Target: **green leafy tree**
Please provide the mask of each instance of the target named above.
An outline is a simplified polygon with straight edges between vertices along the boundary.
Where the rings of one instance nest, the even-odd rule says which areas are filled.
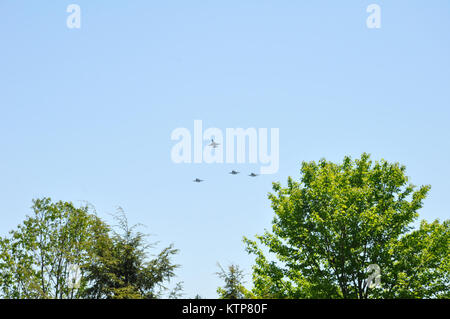
[[[391,298],[403,297],[428,298],[449,298],[449,223],[436,221],[430,224],[423,222],[418,230],[411,229],[430,187],[424,186],[418,188],[408,182],[404,166],[383,160],[373,163],[365,152],[360,159],[352,160],[346,156],[340,165],[328,161],[302,162],[300,183],[289,177],[285,189],[278,183],[273,184],[274,193],[269,195],[275,215],[271,232],[267,231],[254,241],[244,237],[247,251],[257,257],[253,275],[254,287],[253,292],[257,297],[274,298]],[[371,273],[368,269],[373,263],[381,268],[381,286],[371,287],[367,279]]]
[[[97,238],[107,234],[108,228],[101,220],[94,215],[89,213],[89,207],[76,208],[72,203],[59,201],[53,204],[50,198],[41,198],[33,201],[34,216],[28,216],[25,221],[9,234],[10,236],[0,239],[0,295],[6,298],[77,298],[82,295],[87,284],[86,279],[82,276],[85,268],[92,256],[91,249]],[[71,285],[70,278],[70,270],[72,264],[80,268],[80,280],[79,285]]]
[[[151,245],[145,243],[145,235],[134,231],[134,227],[129,227],[124,215],[119,216],[119,227],[122,232],[118,233],[89,211],[89,206],[77,208],[70,202],[52,202],[50,198],[33,200],[34,215],[29,217],[6,237],[0,239],[0,297],[11,298],[156,298],[168,289],[163,285],[172,278],[177,267],[171,261],[171,257],[178,252],[171,246],[164,249],[153,259],[149,260],[147,250]],[[182,287],[179,282],[169,294],[169,298],[177,298],[181,295]],[[71,270],[73,265],[80,269],[77,277],[72,279]]]
[[[238,299],[251,298],[252,296],[250,292],[244,287],[243,282],[244,277],[243,272],[238,265],[230,264],[226,270],[219,264],[217,265],[221,270],[215,274],[224,281],[224,287],[218,287],[217,290],[220,299]]]
[[[386,269],[386,274],[384,277],[384,286],[386,289],[375,296],[394,298],[432,298],[437,297],[450,299],[450,255],[449,251],[450,237],[450,221],[446,220],[441,224],[437,221],[429,223],[423,220],[420,225],[420,228],[402,237],[398,243],[393,247],[392,252],[393,257],[390,261],[390,265]]]
[[[87,278],[92,284],[86,290],[85,297],[90,298],[140,299],[144,298],[149,299],[160,297],[167,290],[166,283],[175,276],[174,270],[179,266],[172,263],[171,257],[179,251],[171,245],[163,249],[154,259],[148,260],[148,249],[153,246],[146,243],[144,234],[135,231],[136,225],[130,227],[125,216],[122,211],[117,217],[120,232],[112,231],[112,236],[96,244],[94,257],[87,267]],[[180,296],[181,284],[177,284],[174,290],[168,294],[170,298],[176,298]]]

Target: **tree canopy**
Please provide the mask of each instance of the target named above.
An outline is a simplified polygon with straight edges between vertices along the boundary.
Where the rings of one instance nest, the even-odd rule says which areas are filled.
[[[59,201],[53,204],[49,198],[33,200],[33,216],[28,216],[22,224],[10,232],[10,237],[0,238],[0,289],[3,296],[7,298],[76,298],[81,296],[87,283],[85,279],[81,280],[79,289],[71,288],[68,281],[70,265],[78,265],[82,270],[90,261],[93,253],[91,249],[97,238],[107,235],[108,227],[96,216],[88,212],[88,206],[77,208],[71,203]]]
[[[144,234],[135,230],[136,225],[130,227],[124,214],[122,212],[115,217],[119,224],[119,232],[114,231],[111,237],[106,241],[101,242],[95,248],[94,258],[86,268],[87,272],[87,278],[92,284],[86,291],[86,297],[93,298],[141,299],[142,298],[151,299],[160,297],[168,288],[163,284],[175,276],[174,270],[179,266],[172,263],[171,257],[179,251],[171,245],[163,249],[154,259],[148,260],[147,250],[153,246],[146,243]],[[182,285],[178,284],[175,289],[170,294],[171,297],[177,297]]]
[[[418,213],[431,186],[416,187],[409,183],[405,167],[397,163],[390,163],[384,160],[372,162],[369,155],[364,153],[360,159],[353,160],[346,156],[342,163],[336,164],[323,159],[318,162],[302,162],[300,182],[289,177],[285,188],[279,183],[273,183],[274,193],[269,194],[274,214],[272,230],[258,236],[256,241],[244,238],[247,251],[257,257],[253,273],[254,287],[253,292],[257,297],[278,298],[370,298],[383,297],[390,298],[401,297],[436,298],[449,296],[449,222],[440,223],[436,221],[430,224],[422,220],[419,229],[413,230],[413,223],[418,219]],[[368,270],[369,265],[377,265],[381,271],[381,286],[371,288],[367,279],[371,274]]]
[[[273,192],[268,195],[274,214],[271,229],[253,239],[244,238],[246,251],[256,257],[253,269],[253,286],[251,290],[245,289],[243,272],[239,266],[232,264],[216,273],[225,283],[216,289],[220,299],[272,298],[450,298],[450,220],[428,222],[417,218],[430,189],[428,185],[418,187],[410,183],[405,166],[383,160],[373,162],[365,152],[356,160],[346,156],[340,164],[323,160],[302,163],[299,181],[289,176],[286,187],[277,182],[273,183]],[[156,243],[149,243],[146,235],[137,230],[140,225],[130,226],[121,208],[114,218],[118,225],[111,226],[99,217],[90,206],[75,207],[71,202],[54,202],[49,198],[33,199],[32,214],[6,236],[0,238],[0,298],[46,298],[84,298],[125,299],[181,298],[183,289],[181,281],[170,292],[169,287],[179,266],[172,261],[178,251],[172,244],[156,252]]]
[[[155,298],[165,291],[165,283],[173,277],[177,265],[172,264],[171,257],[178,252],[172,245],[162,250],[156,258],[150,259],[148,249],[152,245],[146,244],[144,234],[134,231],[135,227],[129,227],[124,214],[118,216],[120,233],[116,231],[90,211],[88,206],[77,208],[71,203],[60,201],[53,203],[50,198],[33,200],[33,216],[29,216],[5,238],[0,238],[0,297],[9,298]],[[71,272],[75,265],[79,272],[79,278],[73,278]],[[79,282],[73,285],[73,279]],[[182,287],[177,285],[177,291]],[[178,292],[172,292],[172,297]]]
[[[215,274],[224,281],[224,287],[217,287],[217,292],[219,296],[219,299],[239,299],[250,298],[252,297],[251,292],[246,289],[243,282],[244,274],[240,267],[238,265],[234,264],[229,265],[226,270],[218,263],[219,271]]]

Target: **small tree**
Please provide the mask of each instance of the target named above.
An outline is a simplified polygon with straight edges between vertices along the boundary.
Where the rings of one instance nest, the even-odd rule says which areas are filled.
[[[148,260],[148,249],[153,246],[146,243],[144,234],[135,231],[136,225],[129,227],[126,217],[120,209],[120,214],[115,217],[119,223],[118,227],[120,232],[113,231],[112,236],[105,241],[99,242],[95,249],[94,257],[87,269],[88,273],[87,278],[92,284],[86,291],[85,297],[92,298],[110,298],[125,299],[158,298],[166,290],[165,283],[175,276],[174,270],[179,266],[172,263],[171,257],[179,251],[171,245],[163,249],[154,259]],[[169,294],[173,298],[178,297],[182,288],[181,284],[177,284],[176,289]]]
[[[70,202],[60,202],[52,203],[51,198],[33,200],[34,217],[28,216],[25,220],[17,229],[10,232],[10,237],[0,238],[0,294],[6,298],[77,298],[82,295],[87,284],[87,280],[83,275],[92,255],[91,247],[95,245],[96,238],[107,235],[108,228],[101,220],[89,212],[88,206],[77,208]],[[81,274],[79,285],[71,285],[69,281],[71,264],[80,268]]]
[[[223,269],[223,268],[219,263],[218,266],[221,270],[216,273],[220,278],[224,280],[224,287],[218,287],[217,290],[220,299],[237,299],[250,298],[250,292],[244,287],[243,282],[244,277],[243,272],[238,265],[233,264],[229,265],[227,270]]]
[[[258,297],[275,298],[322,298],[417,297],[422,298],[449,297],[449,221],[440,224],[437,220],[432,225],[422,221],[420,229],[411,232],[413,223],[431,186],[423,186],[418,189],[408,182],[404,166],[383,161],[372,163],[368,154],[363,154],[360,159],[353,161],[347,156],[341,165],[323,160],[316,162],[302,163],[300,183],[289,177],[286,189],[278,183],[273,184],[274,194],[269,195],[275,215],[271,232],[256,237],[276,257],[271,260],[264,254],[257,242],[244,238],[248,252],[256,255],[253,277],[255,287],[253,291]],[[367,279],[370,275],[368,268],[375,263],[381,270],[381,286],[371,288]]]

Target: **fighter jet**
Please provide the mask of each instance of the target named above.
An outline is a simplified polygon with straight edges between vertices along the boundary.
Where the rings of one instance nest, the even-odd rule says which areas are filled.
[[[216,142],[215,143],[214,139],[211,139],[211,143],[207,146],[210,146],[215,149],[216,148],[221,144]]]
[[[254,177],[255,177],[259,175],[260,174],[256,174],[252,172],[252,173],[247,176]]]
[[[236,175],[240,173],[240,172],[233,170],[228,174]]]
[[[198,178],[194,179],[193,182],[199,183],[204,181]]]

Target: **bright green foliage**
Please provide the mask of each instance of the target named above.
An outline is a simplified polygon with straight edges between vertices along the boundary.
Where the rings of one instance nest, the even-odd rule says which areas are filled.
[[[243,282],[243,272],[238,265],[231,264],[228,268],[226,272],[219,263],[220,272],[215,273],[222,279],[223,279],[225,284],[224,287],[218,287],[217,292],[219,296],[219,299],[238,299],[251,298],[252,294],[244,287]]]
[[[88,207],[75,208],[72,203],[62,202],[52,203],[49,197],[33,201],[34,217],[29,217],[15,230],[11,231],[9,237],[0,239],[0,297],[11,298],[157,298],[165,290],[164,283],[172,277],[177,266],[171,263],[170,257],[178,251],[171,246],[166,248],[154,259],[148,261],[147,245],[144,240],[145,235],[134,231],[134,227],[129,228],[124,215],[119,216],[119,223],[122,233],[117,233],[89,211]],[[79,286],[69,285],[69,265],[80,266],[81,278]],[[169,296],[175,298],[180,295],[181,285],[179,283]]]
[[[112,236],[106,240],[99,242],[95,249],[95,256],[87,267],[87,278],[92,284],[86,291],[85,297],[90,298],[140,299],[145,298],[158,298],[166,289],[164,283],[176,275],[173,273],[178,266],[171,262],[171,257],[178,252],[172,245],[162,250],[155,259],[147,261],[147,250],[152,246],[145,243],[145,234],[133,231],[137,225],[129,227],[125,217],[122,212],[117,218],[119,222],[120,233],[114,232]],[[177,284],[175,291],[170,292],[170,298],[177,298],[181,289],[181,284]]]
[[[419,210],[430,186],[423,186],[418,189],[409,183],[403,166],[383,160],[373,163],[366,153],[361,158],[353,161],[347,156],[341,165],[322,160],[317,162],[302,163],[300,183],[289,177],[286,189],[278,183],[273,184],[274,194],[268,194],[275,214],[272,231],[256,238],[270,251],[268,256],[255,241],[244,238],[248,252],[257,256],[253,276],[254,282],[254,294],[259,297],[274,298],[315,298],[434,297],[448,297],[449,285],[449,234],[447,221],[442,225],[437,221],[431,224],[423,222],[420,229],[412,232],[412,223],[417,219]],[[381,269],[381,287],[368,288],[366,282],[368,275],[367,266],[377,264]]]
[[[69,265],[78,265],[82,271],[91,260],[91,249],[96,237],[107,234],[107,227],[95,216],[88,213],[88,207],[75,208],[72,203],[62,202],[52,203],[49,197],[33,201],[34,216],[28,218],[15,230],[11,231],[9,237],[0,239],[0,296],[7,298],[76,298],[82,295],[87,283],[85,279],[81,279],[80,288],[72,288],[68,286]]]
[[[446,220],[441,224],[437,221],[430,223],[422,221],[419,229],[412,232],[406,235],[393,247],[392,254],[391,265],[387,269],[391,272],[386,274],[384,282],[387,290],[382,296],[390,298],[450,298],[450,221]]]

